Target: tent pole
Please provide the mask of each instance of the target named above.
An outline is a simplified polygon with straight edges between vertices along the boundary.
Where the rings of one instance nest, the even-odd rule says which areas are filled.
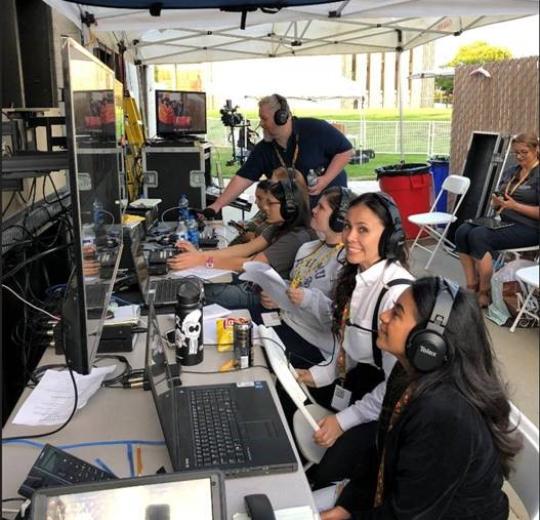
[[[397,30],[398,44],[396,48],[398,64],[397,62],[398,88],[398,97],[399,119],[399,147],[400,161],[404,162],[403,130],[403,96],[402,59],[403,52],[402,41],[402,31],[399,29]]]

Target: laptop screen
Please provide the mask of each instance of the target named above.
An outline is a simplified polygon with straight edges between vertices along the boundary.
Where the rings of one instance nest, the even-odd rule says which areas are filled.
[[[158,475],[133,479],[112,480],[57,488],[40,489],[33,495],[32,519],[77,520],[87,519],[98,520],[116,520],[122,518],[133,520],[178,520],[191,518],[205,520],[216,520],[224,517],[223,475],[215,471],[176,475]]]
[[[142,240],[138,237],[134,237],[131,246],[131,252],[138,284],[144,302],[148,303],[149,275],[147,262],[144,253]]]
[[[146,361],[145,365],[154,401],[171,460],[176,462],[179,450],[178,413],[174,389],[175,383],[179,381],[179,377],[172,374],[170,365],[167,360],[168,348],[160,332],[158,320],[155,310],[154,303],[155,291],[151,289],[148,293],[149,304],[146,349]]]

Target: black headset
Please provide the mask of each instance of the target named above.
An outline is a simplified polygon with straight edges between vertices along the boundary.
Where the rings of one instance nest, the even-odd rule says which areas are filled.
[[[278,94],[272,94],[278,102],[279,106],[278,110],[274,114],[274,121],[276,125],[281,126],[285,125],[290,115],[290,110],[286,99],[282,96]]]
[[[402,226],[400,213],[395,202],[391,196],[383,192],[375,192],[372,194],[376,196],[385,208],[389,215],[392,223],[391,228],[385,227],[379,242],[379,256],[389,260],[393,260],[398,258],[400,248],[405,244],[405,235]]]
[[[439,276],[438,281],[438,290],[434,306],[427,324],[424,328],[417,329],[412,331],[407,339],[406,350],[406,354],[407,358],[413,367],[420,372],[430,372],[438,369],[448,360],[448,346],[446,340],[443,336],[456,296],[459,290],[459,286],[454,282]]]
[[[290,168],[286,168],[287,174],[287,178],[279,181],[283,191],[284,195],[283,199],[280,202],[280,212],[283,219],[287,222],[291,222],[297,217],[299,208],[294,195],[294,179],[295,169],[288,167]]]
[[[340,194],[339,202],[336,208],[332,212],[329,219],[329,226],[332,231],[338,233],[342,232],[345,224],[347,212],[351,198],[351,192],[349,189],[339,186]]]

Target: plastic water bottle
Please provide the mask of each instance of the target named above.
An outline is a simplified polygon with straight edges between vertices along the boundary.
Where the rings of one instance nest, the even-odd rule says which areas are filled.
[[[188,231],[186,223],[184,220],[179,220],[176,230],[177,240],[188,240]]]
[[[312,187],[316,185],[317,181],[317,175],[313,169],[310,169],[308,172],[307,179],[307,183],[308,187]]]
[[[103,205],[99,199],[94,199],[92,207],[92,214],[93,218],[94,230],[95,237],[99,239],[99,238],[105,234],[104,223],[104,209]]]
[[[183,193],[180,197],[179,201],[178,202],[178,221],[187,221],[189,217],[189,201],[185,193]]]
[[[199,245],[199,232],[198,225],[194,218],[190,216],[187,222],[187,240],[191,243],[196,247],[200,246]]]

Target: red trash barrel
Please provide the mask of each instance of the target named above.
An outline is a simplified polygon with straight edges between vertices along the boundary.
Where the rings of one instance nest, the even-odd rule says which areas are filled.
[[[402,220],[403,227],[407,238],[415,238],[419,230],[419,228],[408,221],[408,216],[413,214],[429,212],[431,204],[432,188],[432,177],[429,164],[416,163],[414,164],[400,164],[380,167],[375,170],[381,191],[387,193],[393,197],[399,209]]]

